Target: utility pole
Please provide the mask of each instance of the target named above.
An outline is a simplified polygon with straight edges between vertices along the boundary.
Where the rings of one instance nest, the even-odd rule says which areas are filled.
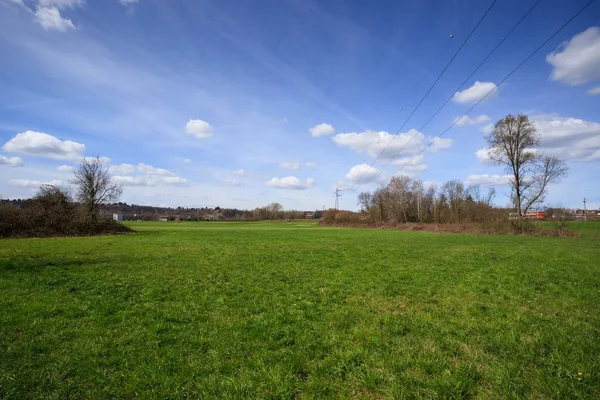
[[[342,193],[342,191],[337,188],[336,189],[334,193],[335,197],[335,209],[336,211],[339,210],[339,198],[342,197],[341,191]]]
[[[586,200],[585,196],[583,200],[584,206],[584,222],[588,221],[587,220],[586,202]]]

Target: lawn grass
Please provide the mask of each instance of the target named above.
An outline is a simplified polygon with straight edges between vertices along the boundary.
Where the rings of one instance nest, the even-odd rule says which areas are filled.
[[[131,223],[137,234],[97,237],[0,240],[0,398],[28,399],[99,398],[392,398],[591,399],[600,397],[600,243],[599,239],[455,234],[319,227],[312,222],[268,223],[143,223]]]

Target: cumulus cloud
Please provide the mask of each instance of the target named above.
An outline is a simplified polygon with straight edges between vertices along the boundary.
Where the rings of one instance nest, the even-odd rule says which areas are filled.
[[[40,6],[49,7],[56,7],[60,9],[63,8],[73,8],[81,6],[85,3],[84,0],[39,0],[39,4]]]
[[[511,175],[500,175],[478,174],[473,174],[468,176],[464,183],[467,185],[496,186],[494,185],[505,185],[510,183]]]
[[[490,155],[490,150],[486,148],[482,149],[480,149],[475,152],[475,154],[478,159],[481,163],[488,164],[492,164],[494,163],[491,158]]]
[[[85,145],[80,143],[68,140],[62,141],[55,137],[46,133],[31,131],[28,131],[18,134],[6,143],[2,148],[4,151],[35,156],[44,157],[60,160],[81,160],[85,149]]]
[[[474,117],[476,118],[471,118],[467,115],[461,117],[457,117],[454,119],[454,123],[458,126],[470,125],[474,125],[490,121],[490,117],[486,115],[481,115]]]
[[[244,169],[240,169],[232,171],[232,174],[236,176],[243,176],[245,173]]]
[[[363,163],[364,164],[357,165],[351,168],[349,172],[345,176],[345,178],[355,183],[361,184],[377,182],[382,180],[382,175],[380,171],[373,167]]]
[[[174,176],[176,175],[172,172],[168,170],[161,168],[156,168],[149,165],[143,163],[139,163],[137,166],[137,170],[142,173],[150,175],[165,176]]]
[[[559,157],[567,161],[578,162],[584,162],[600,160],[600,123],[576,118],[572,118],[555,115],[540,114],[531,116],[531,118],[540,136],[541,142],[539,149],[546,154]]]
[[[484,134],[490,134],[492,132],[494,128],[494,126],[493,122],[482,127],[481,130]]]
[[[15,186],[26,187],[39,187],[43,185],[52,185],[57,186],[63,183],[59,180],[45,181],[32,180],[22,179],[12,179],[14,180],[10,180],[10,184]]]
[[[185,127],[185,132],[190,135],[192,135],[198,138],[208,138],[213,136],[213,129],[209,123],[199,119],[194,120],[190,119],[187,123]]]
[[[166,169],[153,167],[144,163],[140,163],[135,166],[131,164],[121,164],[108,167],[111,174],[116,174],[113,177],[116,181],[124,186],[155,186],[164,185],[187,186],[189,182],[185,179]]]
[[[38,7],[34,13],[37,24],[38,23],[46,30],[57,30],[61,32],[65,32],[70,29],[76,29],[75,26],[70,19],[62,17],[58,8],[54,7]]]
[[[96,160],[96,158],[98,158],[101,164],[109,164],[111,161],[111,159],[107,157],[103,156],[98,157],[93,156],[95,157],[84,157],[84,160],[88,162],[92,162]]]
[[[558,157],[566,161],[573,162],[587,162],[600,160],[600,123],[576,118],[564,117],[552,114],[538,114],[530,116],[530,120],[534,123],[540,137],[540,145],[533,151],[540,151],[547,155]],[[476,151],[475,154],[481,163],[492,163],[489,150],[484,148]]]
[[[407,132],[399,134],[395,137],[387,132],[383,131],[378,132],[370,130],[359,133],[343,133],[335,135],[332,139],[339,147],[348,147],[360,153],[365,153],[374,158],[381,154],[380,159],[391,159],[394,157],[411,156],[419,152],[429,143],[430,139],[425,137],[422,133],[412,129]],[[450,147],[452,143],[452,139],[438,138],[428,149],[428,151],[435,152]]]
[[[308,167],[316,167],[317,165],[317,163],[315,162],[307,162],[304,164]]]
[[[63,172],[72,172],[76,169],[72,166],[68,165],[62,165],[58,167],[57,166],[57,170]]]
[[[462,91],[457,91],[454,95],[452,99],[455,103],[474,103],[478,101],[487,96],[488,99],[492,97],[492,96],[496,96],[498,92],[496,83],[490,82],[484,82],[476,81],[472,86]]]
[[[123,163],[125,164],[112,165],[109,167],[109,171],[111,174],[122,175],[131,175],[135,174],[136,170],[135,166],[131,164]]]
[[[335,128],[331,125],[326,123],[322,123],[310,128],[311,137],[315,137],[331,135],[335,133]]]
[[[586,93],[590,95],[600,95],[600,86],[593,88],[588,90]]]
[[[283,168],[293,170],[297,170],[299,169],[301,164],[299,160],[295,160],[293,161],[288,161],[282,162],[277,165],[281,168]]]
[[[22,167],[25,165],[23,160],[21,158],[17,157],[8,157],[0,155],[0,166],[18,167]]]
[[[560,81],[569,85],[577,85],[598,79],[600,79],[600,27],[592,27],[576,35],[568,41],[560,45],[558,49],[546,56],[546,61],[554,67],[550,76],[553,81]]]
[[[186,179],[176,176],[159,176],[153,175],[125,176],[115,175],[113,179],[124,186],[157,186],[162,184],[167,185],[185,186],[189,183]]]
[[[305,180],[301,180],[296,177],[292,176],[280,178],[273,178],[265,184],[267,186],[280,189],[284,189],[305,190],[311,188],[315,185],[315,181],[311,178]]]

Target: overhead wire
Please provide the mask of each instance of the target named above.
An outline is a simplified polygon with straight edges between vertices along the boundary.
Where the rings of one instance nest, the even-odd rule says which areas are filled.
[[[427,97],[450,66],[477,29],[496,3],[498,0],[493,0],[490,5],[458,49],[429,88],[425,94],[421,99],[401,126],[382,150],[370,165],[371,168],[386,151],[394,140],[399,134]],[[364,176],[365,172],[363,172],[355,182],[359,182]]]
[[[557,35],[576,18],[592,4],[596,0],[591,0],[572,16],[557,30],[541,44],[520,63],[512,70],[496,85],[499,86],[503,83],[519,69]],[[497,89],[495,88],[488,92],[471,107],[459,118],[458,118],[440,134],[432,139],[427,146],[426,146],[398,169],[394,174],[396,174],[409,164],[417,157],[430,147],[432,146],[435,141],[445,135],[458,121],[464,117],[491,94]]]
[[[459,91],[473,76],[506,40],[523,21],[542,0],[537,0],[507,33],[501,40],[488,54],[471,73],[457,88],[436,111],[417,131],[417,133],[412,136],[380,169],[386,166],[400,154],[412,141],[427,126],[452,99],[455,93]]]

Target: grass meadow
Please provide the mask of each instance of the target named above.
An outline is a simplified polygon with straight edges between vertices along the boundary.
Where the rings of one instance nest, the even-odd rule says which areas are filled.
[[[312,222],[268,223],[142,223],[130,223],[137,233],[117,236],[0,240],[0,397],[9,399],[246,398],[283,399],[295,398],[502,399],[591,399],[600,398],[600,240],[589,235],[579,238],[452,234],[321,227]],[[584,231],[596,232],[586,224]]]

